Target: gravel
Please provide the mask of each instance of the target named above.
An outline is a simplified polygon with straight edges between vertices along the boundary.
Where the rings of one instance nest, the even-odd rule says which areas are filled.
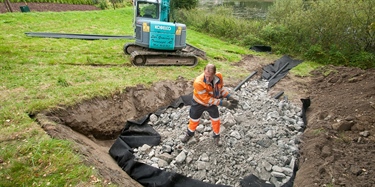
[[[267,95],[267,88],[268,82],[261,80],[256,80],[245,83],[236,93],[229,87],[230,92],[238,97],[240,101],[238,107],[232,110],[219,106],[221,117],[221,138],[223,142],[223,147],[217,147],[213,142],[211,124],[207,113],[203,114],[195,135],[187,144],[180,142],[186,131],[189,119],[189,106],[184,106],[180,108],[168,108],[159,116],[152,114],[148,122],[162,137],[160,145],[151,147],[147,145],[134,149],[136,160],[167,171],[179,173],[189,177],[209,183],[227,185],[239,187],[242,179],[251,174],[277,186],[281,186],[291,179],[298,152],[298,146],[304,125],[301,116],[301,108],[290,103],[286,100],[277,100]]]

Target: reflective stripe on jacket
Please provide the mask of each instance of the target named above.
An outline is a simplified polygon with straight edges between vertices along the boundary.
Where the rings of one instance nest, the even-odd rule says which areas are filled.
[[[204,73],[197,77],[194,82],[193,87],[194,87],[193,98],[196,102],[200,104],[205,106],[218,105],[220,104],[220,98],[223,98],[228,96],[229,92],[224,88],[224,84],[222,74],[218,72],[217,72],[214,77],[212,82],[214,83],[206,82],[206,80],[204,76]]]

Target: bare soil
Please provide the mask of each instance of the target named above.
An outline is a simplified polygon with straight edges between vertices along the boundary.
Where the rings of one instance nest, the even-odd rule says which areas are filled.
[[[288,74],[270,90],[270,96],[283,90],[288,97],[289,101],[298,104],[300,99],[310,97],[311,105],[307,111],[308,123],[303,136],[300,149],[299,168],[294,183],[295,187],[324,186],[346,186],[371,187],[375,185],[375,69],[365,70],[354,68],[329,66],[314,71],[311,77],[299,77]],[[153,112],[158,108],[164,106],[177,97],[191,92],[191,80],[182,79],[157,83],[153,88],[146,88],[140,85],[132,88],[126,88],[124,92],[103,98],[97,98],[79,103],[72,107],[59,106],[55,111],[48,111],[37,114],[37,119],[41,125],[51,137],[71,140],[75,143],[77,150],[88,164],[94,165],[105,179],[101,184],[116,183],[122,186],[141,186],[120,169],[107,152],[128,119],[134,119]],[[245,57],[240,61],[232,64],[240,67],[249,72],[256,70],[258,74],[255,78],[259,78],[262,66],[272,63],[263,58],[249,55]],[[29,4],[31,11],[35,10],[46,11],[65,11],[72,10],[70,5],[54,4]],[[233,86],[242,80],[227,80]],[[93,10],[87,6],[81,6],[79,10]],[[0,11],[3,12],[4,4],[0,4]],[[13,6],[18,7],[18,3]]]
[[[375,175],[374,171],[375,161],[375,85],[375,69],[365,71],[356,68],[338,67],[326,67],[326,68],[314,71],[312,79],[307,86],[308,93],[311,99],[311,106],[307,114],[308,118],[308,124],[303,137],[303,143],[301,147],[300,169],[298,171],[294,186],[321,186],[325,184],[330,184],[334,186],[351,186],[366,187],[375,186]],[[365,131],[369,132],[369,136],[365,135],[359,135]],[[327,71],[331,71],[328,75],[324,75]]]

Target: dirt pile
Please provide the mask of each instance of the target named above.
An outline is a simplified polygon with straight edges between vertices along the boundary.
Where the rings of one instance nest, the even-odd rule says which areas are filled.
[[[295,182],[295,186],[322,186],[324,185],[369,187],[375,185],[375,161],[374,163],[375,144],[375,69],[365,71],[356,68],[336,67],[326,67],[326,68],[314,71],[312,81],[307,85],[311,99],[311,106],[308,111],[308,127],[304,134],[303,143],[301,148],[300,167]]]

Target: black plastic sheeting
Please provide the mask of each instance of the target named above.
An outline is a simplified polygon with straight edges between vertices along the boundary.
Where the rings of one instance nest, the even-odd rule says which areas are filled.
[[[256,71],[253,72],[245,79],[237,85],[234,89],[234,91],[236,91],[240,89],[242,85],[246,82],[253,76],[258,72]]]
[[[109,154],[128,175],[145,187],[227,187],[226,185],[212,184],[196,180],[174,172],[169,172],[135,161],[135,157],[133,154],[133,148],[137,148],[143,144],[147,144],[151,146],[155,146],[159,144],[161,140],[160,134],[147,124],[150,114],[137,120],[131,120],[127,121],[124,129],[110,149]],[[275,185],[266,182],[251,174],[240,181],[241,187],[274,187]],[[176,100],[171,105],[162,108],[155,112],[154,115],[159,115],[164,112],[168,107],[176,108],[191,104],[192,94],[182,96]],[[289,181],[281,187],[292,187],[296,172],[298,167],[295,165],[293,175]],[[304,110],[305,111],[310,104],[306,105],[302,98]],[[302,115],[307,115],[304,111]]]
[[[273,49],[269,46],[259,45],[255,45],[251,47],[248,49],[258,52],[271,52],[272,50]]]
[[[27,32],[25,33],[27,36],[34,37],[55,38],[77,39],[92,40],[99,40],[118,39],[134,39],[134,36],[130,36],[114,35],[105,35],[87,34],[79,34],[61,33],[52,33],[40,32],[42,33],[34,32]]]
[[[263,67],[262,77],[261,78],[269,81],[268,86],[268,88],[270,88],[276,84],[279,80],[286,76],[286,75],[289,71],[291,69],[296,66],[302,62],[304,61],[300,60],[295,60],[290,57],[286,55],[283,56],[283,57],[275,61],[275,63]]]
[[[147,124],[150,114],[140,119],[133,121],[127,121],[126,125],[121,134],[109,150],[110,155],[114,158],[120,167],[131,177],[145,187],[193,187],[226,187],[228,186],[211,184],[196,180],[177,173],[164,171],[146,164],[135,161],[135,157],[132,150],[144,144],[152,146],[158,145],[161,139],[160,134],[155,131],[151,126]],[[170,105],[170,106],[159,109],[155,114],[160,114],[166,109],[170,107],[177,108],[191,103],[192,94],[182,96]]]
[[[304,124],[304,129],[307,125],[307,117],[306,112],[308,108],[311,104],[311,101],[309,97],[308,98],[304,98],[300,99],[303,104],[302,107],[302,112],[301,116],[303,120]]]

